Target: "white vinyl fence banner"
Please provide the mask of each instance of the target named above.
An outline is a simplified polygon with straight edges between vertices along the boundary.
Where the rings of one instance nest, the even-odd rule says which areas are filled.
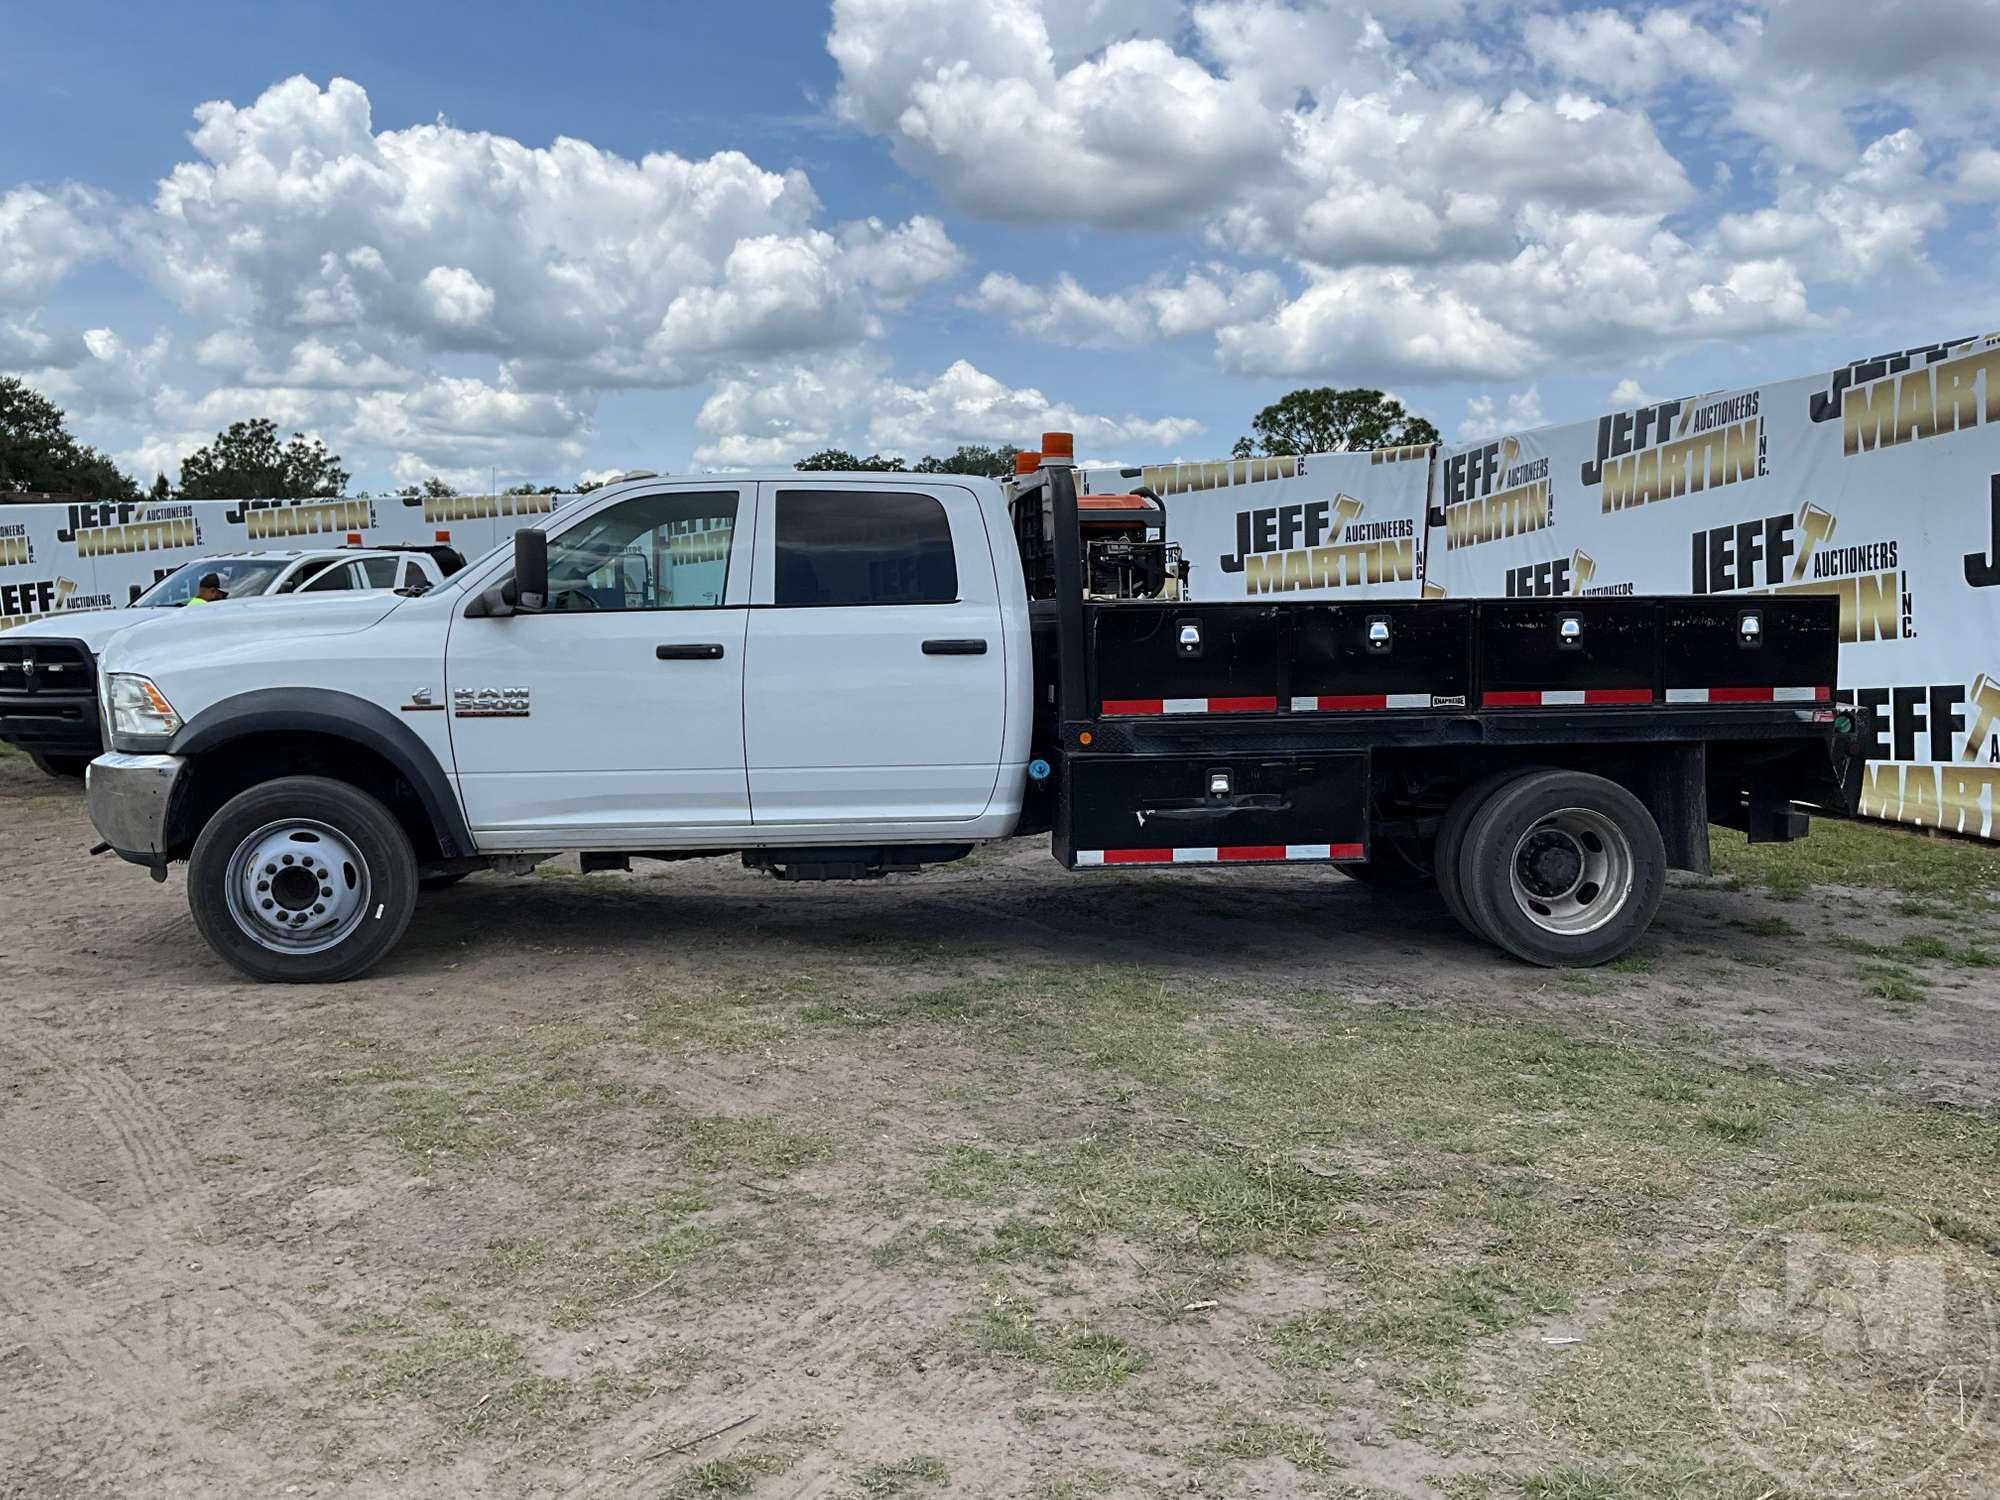
[[[1993,839],[2000,760],[2000,335],[1857,362],[1824,375],[1642,405],[1583,424],[1546,428],[1439,451],[1424,592],[1429,596],[1822,593],[1841,600],[1840,696],[1873,707],[1879,728],[1862,807],[1867,815]]]
[[[430,543],[442,537],[470,560],[489,551],[525,522],[547,514],[570,497],[548,494],[280,501],[121,501],[0,505],[0,630],[55,612],[119,607],[186,562],[223,553],[250,550],[280,551],[336,546],[357,533],[365,544]]]
[[[1254,598],[1415,598],[1420,575],[1430,449],[1418,446],[1365,452],[1148,466],[1136,481],[1117,470],[1087,470],[1084,485],[1093,493],[1120,493],[1139,483],[1159,493],[1167,507],[1167,539],[1179,544],[1190,566],[1191,597],[1205,602]]]

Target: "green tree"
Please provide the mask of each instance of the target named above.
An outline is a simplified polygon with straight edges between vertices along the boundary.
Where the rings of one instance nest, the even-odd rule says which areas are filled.
[[[330,453],[321,441],[295,432],[287,443],[279,444],[275,424],[265,417],[234,423],[211,443],[182,460],[180,493],[186,499],[296,499],[339,496],[350,477],[337,454]]]
[[[1409,414],[1400,402],[1375,389],[1319,387],[1294,391],[1262,409],[1251,421],[1257,438],[1243,437],[1234,445],[1233,456],[1285,456],[1321,452],[1342,452],[1437,442],[1440,434],[1429,421]]]
[[[963,445],[947,457],[927,456],[913,466],[913,472],[979,475],[994,478],[1008,477],[1014,473],[1014,462],[1018,449],[1012,445],[993,447],[981,445]]]
[[[148,494],[148,500],[155,502],[162,502],[171,498],[172,491],[171,486],[164,472],[156,472],[155,480]]]
[[[858,471],[905,472],[906,467],[904,459],[876,454],[860,457],[846,450],[831,448],[813,453],[795,464],[795,469],[803,471]]]
[[[0,376],[0,491],[87,495],[92,498],[135,499],[139,493],[134,481],[118,469],[108,455],[78,442],[68,431],[62,409],[16,378]]]
[[[421,487],[409,485],[396,493],[401,497],[419,497],[429,499],[455,498],[460,492],[437,476],[430,476]]]

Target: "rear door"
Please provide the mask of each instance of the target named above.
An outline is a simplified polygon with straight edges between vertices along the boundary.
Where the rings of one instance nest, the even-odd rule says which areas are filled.
[[[323,569],[298,588],[297,592],[301,594],[365,589],[370,586],[359,562],[345,561]]]
[[[979,506],[971,492],[956,485],[828,483],[806,479],[764,483],[760,495],[744,690],[745,749],[753,816],[758,824],[946,822],[978,818],[992,800],[1003,749],[1006,688],[998,581]]]

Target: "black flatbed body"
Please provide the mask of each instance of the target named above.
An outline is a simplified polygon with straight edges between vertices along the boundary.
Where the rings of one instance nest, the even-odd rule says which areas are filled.
[[[1038,713],[1035,750],[1052,772],[1029,816],[1052,830],[1055,856],[1067,865],[1369,861],[1379,836],[1421,841],[1457,789],[1496,768],[1548,764],[1608,775],[1642,796],[1660,823],[1673,864],[1706,870],[1709,821],[1743,828],[1760,841],[1803,836],[1806,809],[1851,814],[1859,787],[1866,716],[1838,701],[1838,602],[1830,596],[1628,597],[1374,601],[1097,601],[1084,598],[1076,547],[1062,544],[1065,511],[1074,525],[1073,479],[1054,473],[1056,598],[1033,605]]]

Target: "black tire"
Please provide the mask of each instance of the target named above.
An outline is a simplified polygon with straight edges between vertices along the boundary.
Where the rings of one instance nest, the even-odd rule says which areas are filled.
[[[407,833],[380,802],[358,789],[333,779],[301,776],[278,779],[255,786],[230,800],[210,819],[197,840],[189,861],[188,895],[195,923],[211,947],[240,972],[258,980],[299,983],[335,982],[361,975],[394,947],[409,923],[418,891],[415,859]],[[252,930],[265,932],[287,911],[301,923],[300,930],[261,940]],[[278,906],[250,889],[258,874],[250,855],[258,850],[273,878],[255,889],[279,900]],[[314,907],[315,892],[298,895],[299,876],[308,874],[327,900]],[[314,952],[283,945],[326,942]],[[243,915],[232,905],[232,888]],[[323,927],[313,913],[326,913]]]
[[[57,754],[53,755],[31,752],[30,757],[33,764],[47,776],[63,779],[79,779],[85,775],[91,757],[79,755]]]
[[[428,874],[419,878],[418,885],[421,892],[429,893],[448,888],[467,878],[471,871],[459,871]]]
[[[1576,771],[1550,770],[1519,778],[1490,794],[1466,830],[1458,862],[1460,890],[1471,914],[1494,943],[1528,962],[1549,967],[1588,967],[1615,959],[1645,932],[1657,911],[1665,886],[1666,854],[1657,824],[1639,799],[1613,781]]]
[[[1435,846],[1433,859],[1436,883],[1448,909],[1464,929],[1473,936],[1494,940],[1481,926],[1469,908],[1460,884],[1461,855],[1465,834],[1473,819],[1494,793],[1511,782],[1536,772],[1534,767],[1511,767],[1490,773],[1474,781],[1454,800],[1443,819]]]
[[[1432,888],[1435,878],[1432,866],[1435,844],[1430,840],[1376,839],[1369,860],[1341,864],[1338,869],[1350,878],[1388,894],[1407,894]]]

